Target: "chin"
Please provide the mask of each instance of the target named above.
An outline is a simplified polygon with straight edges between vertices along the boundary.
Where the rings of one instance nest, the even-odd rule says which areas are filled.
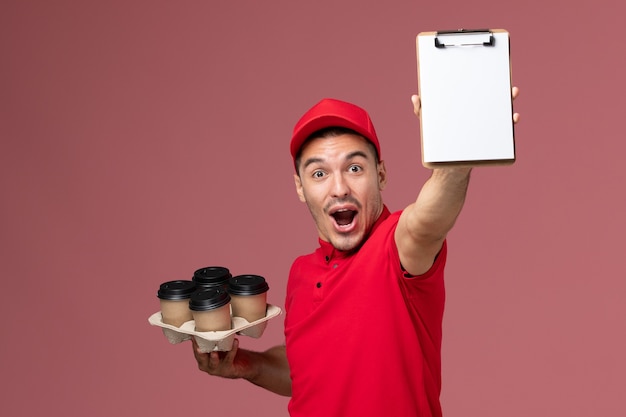
[[[350,251],[355,249],[359,247],[363,239],[359,236],[342,237],[340,236],[330,241],[335,249],[342,251]]]

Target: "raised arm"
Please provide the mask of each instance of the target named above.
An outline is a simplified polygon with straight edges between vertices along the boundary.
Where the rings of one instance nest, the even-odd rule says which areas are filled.
[[[256,352],[239,348],[239,341],[235,338],[232,349],[228,352],[217,352],[203,353],[198,350],[198,345],[192,337],[194,355],[197,361],[199,369],[211,375],[232,379],[243,378],[256,385],[283,396],[291,396],[291,383],[289,366],[287,360],[284,346],[276,346],[263,352]]]
[[[452,228],[463,206],[469,182],[471,168],[441,168],[433,170],[431,177],[424,185],[416,201],[407,207],[401,215],[395,234],[395,238],[399,253],[401,262],[405,270],[413,275],[421,275],[429,270],[448,233]]]
[[[432,265],[448,233],[454,225],[464,203],[470,178],[471,168],[446,167],[434,169],[431,176],[423,186],[415,202],[409,205],[402,213],[395,234],[395,238],[399,253],[401,262],[406,271],[414,275],[420,275],[428,271]],[[412,96],[415,115],[420,116],[420,102],[418,96]],[[514,99],[520,91],[515,86],[511,92]],[[519,119],[519,114],[515,113],[513,119],[516,124]]]

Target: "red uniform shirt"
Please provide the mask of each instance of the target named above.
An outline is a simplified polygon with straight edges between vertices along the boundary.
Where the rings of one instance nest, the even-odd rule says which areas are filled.
[[[287,289],[285,329],[287,357],[291,368],[292,392],[289,410],[292,417],[373,416],[442,416],[439,400],[441,385],[441,339],[445,292],[443,278],[446,255],[446,243],[428,273],[417,277],[405,277],[393,235],[401,212],[390,214],[386,207],[363,246],[352,256],[336,250],[328,243],[320,240],[320,247],[312,254],[300,257],[292,265]]]

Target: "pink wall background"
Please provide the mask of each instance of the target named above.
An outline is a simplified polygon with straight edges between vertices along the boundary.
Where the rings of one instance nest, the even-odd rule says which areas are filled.
[[[294,257],[315,248],[316,236],[308,212],[295,195],[287,143],[293,124],[302,112],[325,95],[356,102],[369,110],[379,132],[390,177],[384,199],[394,211],[413,200],[429,172],[420,166],[418,126],[408,96],[417,91],[414,37],[421,31],[456,28],[501,27],[510,30],[514,81],[523,91],[514,108],[523,114],[517,134],[518,162],[512,167],[475,170],[466,208],[450,238],[443,360],[443,405],[446,416],[625,416],[626,308],[624,153],[624,104],[623,4],[610,0],[566,2],[555,0],[516,2],[473,1],[216,1],[163,1],[4,1],[0,13],[0,244],[2,341],[0,345],[0,415],[170,416],[175,414],[285,416],[287,401],[244,382],[212,378],[197,371],[189,343],[172,346],[146,318],[159,309],[155,290],[162,281],[190,277],[196,267],[226,265],[235,273],[263,274],[270,282],[270,302],[282,306],[288,269]],[[282,342],[282,318],[274,319],[261,339],[242,338],[242,346],[260,350]],[[385,349],[364,339],[363,349]]]

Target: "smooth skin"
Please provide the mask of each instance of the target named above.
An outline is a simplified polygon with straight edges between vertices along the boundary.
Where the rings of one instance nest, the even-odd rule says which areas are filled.
[[[374,150],[363,137],[352,134],[313,139],[306,143],[302,149],[298,173],[293,175],[299,200],[306,203],[317,227],[319,237],[341,251],[353,251],[359,247],[382,212],[383,204],[381,192],[386,184],[386,172],[384,162],[378,162]],[[343,223],[334,216],[343,213],[348,215]]]
[[[384,162],[376,160],[375,154],[365,139],[356,135],[344,134],[339,136],[313,139],[302,149],[300,165],[294,179],[299,199],[307,204],[316,225],[320,238],[331,243],[338,249],[348,251],[357,250],[382,211],[383,205],[381,193],[385,186],[387,179]],[[423,186],[415,202],[409,205],[401,215],[394,235],[403,267],[412,275],[421,275],[429,270],[441,248],[448,233],[454,225],[464,203],[472,168],[450,168],[434,168],[431,176]],[[192,339],[193,350],[199,369],[211,375],[232,379],[243,378],[274,393],[286,396],[291,396],[291,378],[284,345],[274,347],[262,352],[255,352],[239,348],[239,340],[235,339],[231,351],[203,353],[199,351],[197,343]],[[420,118],[421,105],[418,95],[411,96],[415,115]],[[512,90],[513,99],[519,95],[519,89],[515,86]],[[515,112],[512,120],[517,123],[521,117]],[[336,215],[350,213],[347,217]]]

